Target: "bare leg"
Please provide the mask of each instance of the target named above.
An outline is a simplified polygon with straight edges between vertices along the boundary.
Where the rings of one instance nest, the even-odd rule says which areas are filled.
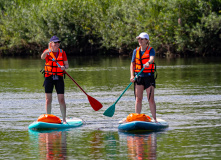
[[[57,94],[59,103],[60,104],[60,108],[63,120],[63,123],[66,123],[66,106],[64,96],[64,94]]]
[[[154,98],[154,88],[155,87],[151,86],[150,87],[146,89],[147,94],[147,98],[149,102],[150,109],[152,116],[157,123],[156,116],[156,106]]]
[[[52,97],[52,93],[47,93],[45,94],[46,98],[46,102],[45,106],[46,110],[46,114],[51,114],[51,109]]]
[[[135,110],[136,113],[140,114],[142,109],[142,102],[143,96],[144,86],[142,85],[137,85],[136,83],[135,91],[136,95]]]

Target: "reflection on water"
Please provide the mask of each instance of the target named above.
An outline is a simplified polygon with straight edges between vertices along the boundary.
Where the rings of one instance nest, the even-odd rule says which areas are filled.
[[[66,140],[67,132],[65,131],[55,131],[49,132],[51,131],[41,132],[29,130],[29,134],[31,142],[31,144],[33,144],[38,145],[34,147],[37,148],[40,156],[40,159],[48,159],[46,160],[55,159],[60,159],[65,160],[67,157],[67,145]]]
[[[140,160],[149,159],[153,160],[157,159],[157,140],[156,133],[149,133],[151,134],[133,135],[127,135],[127,139],[128,153],[128,158],[131,159],[136,159]]]
[[[133,134],[111,132],[107,132],[95,131],[86,133],[82,132],[84,135],[73,134],[69,128],[68,130],[42,131],[37,131],[29,130],[29,137],[31,148],[35,153],[35,159],[129,159],[140,160],[149,159],[153,160],[157,159],[157,136],[163,133],[157,132],[159,133]],[[81,138],[87,139],[87,142],[79,143],[80,142],[75,140]],[[76,154],[73,150],[75,148],[81,150],[81,155],[80,153]],[[74,135],[75,137],[72,142],[68,141],[67,139],[73,138]],[[85,158],[85,154],[87,155]]]

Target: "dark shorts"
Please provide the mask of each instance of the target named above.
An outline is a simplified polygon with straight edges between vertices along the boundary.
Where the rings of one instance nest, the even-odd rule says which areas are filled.
[[[150,75],[152,76],[144,77],[138,77],[135,81],[136,84],[139,85],[143,85],[144,86],[144,90],[150,87],[150,86],[154,86],[154,89],[156,87],[155,84],[155,80],[154,75]]]
[[[45,77],[44,85],[45,89],[45,93],[52,93],[53,91],[54,85],[57,93],[58,94],[64,94],[64,81],[63,76],[57,76],[60,78],[57,80],[53,80],[53,77],[52,76],[48,77]]]

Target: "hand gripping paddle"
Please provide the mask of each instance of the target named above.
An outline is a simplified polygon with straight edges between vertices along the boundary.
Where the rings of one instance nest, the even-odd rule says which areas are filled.
[[[114,115],[115,111],[115,104],[119,101],[122,96],[131,85],[133,82],[131,82],[123,92],[114,104],[107,109],[103,114],[104,115],[110,117],[112,117]],[[144,68],[142,68],[140,72],[135,76],[134,80],[136,80],[137,77],[143,72]]]
[[[87,94],[80,86],[68,73],[64,70],[64,73],[78,86],[81,90],[82,91],[84,92],[87,97],[90,104],[92,108],[96,111],[100,110],[103,106],[102,105],[99,101],[92,97]],[[59,65],[57,66],[61,68],[60,64],[56,61],[54,55],[48,53],[48,55],[50,55],[51,56],[53,61],[57,63],[55,64]]]

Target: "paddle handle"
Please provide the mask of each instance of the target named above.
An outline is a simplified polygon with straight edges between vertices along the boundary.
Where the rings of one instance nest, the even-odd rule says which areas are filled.
[[[88,97],[88,95],[78,84],[68,73],[64,70],[64,72],[67,76],[68,74],[68,77],[81,89]],[[59,65],[57,66],[61,68],[61,65],[55,60],[53,56],[52,56],[48,53],[49,56],[51,56],[53,61],[57,63],[55,64]]]
[[[131,82],[127,87],[116,101],[114,104],[115,104],[119,101],[122,96],[126,91],[132,84],[134,82]],[[136,80],[139,75],[143,72],[144,68],[142,68],[140,72],[135,76],[134,81]]]
[[[134,80],[136,80],[138,76],[142,73],[145,68],[144,66],[139,73],[135,76]]]
[[[82,86],[78,86],[80,85],[67,73],[64,69],[64,73],[67,74],[70,79],[79,87],[82,91],[83,92],[87,95],[89,95],[80,87]],[[61,66],[52,56],[52,61],[54,61],[58,66],[59,67],[61,68]],[[47,54],[51,56],[49,53]]]
[[[88,95],[72,77],[64,70],[63,72],[68,75],[69,78],[80,88],[83,93],[85,93],[85,94],[88,98],[90,104],[92,108],[96,111],[100,110],[103,106],[102,105],[101,103],[92,97]],[[57,66],[61,68],[61,65],[56,61],[55,56],[50,54],[49,52],[48,55],[51,56],[53,62],[54,61],[57,65]]]

